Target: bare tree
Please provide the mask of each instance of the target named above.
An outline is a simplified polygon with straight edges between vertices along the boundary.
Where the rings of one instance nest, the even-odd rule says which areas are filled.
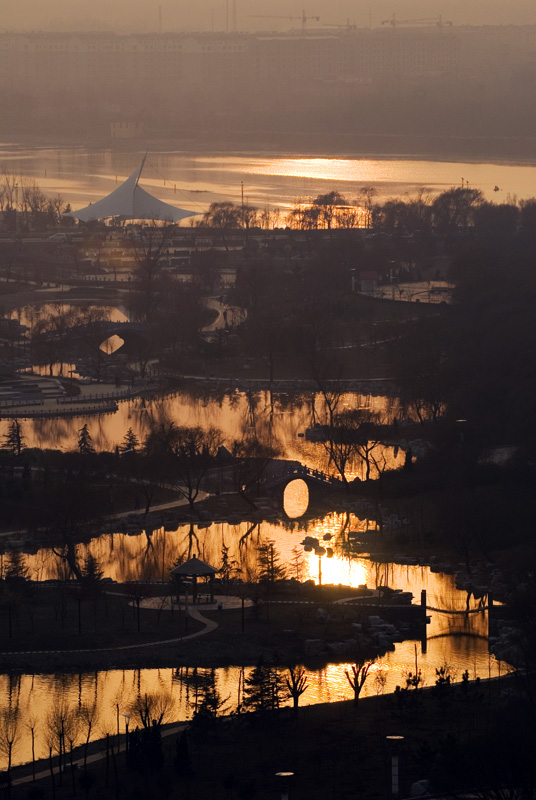
[[[288,676],[285,681],[289,694],[293,701],[293,707],[295,716],[298,716],[299,700],[300,696],[308,689],[308,683],[304,667],[290,666],[288,668]]]
[[[232,470],[233,485],[240,496],[255,509],[256,505],[251,498],[253,491],[258,493],[267,469],[271,461],[276,458],[279,452],[276,448],[260,443],[257,438],[248,440],[234,440],[231,450],[234,460]]]
[[[338,218],[341,211],[349,207],[348,201],[338,191],[333,191],[317,196],[313,201],[313,208],[318,209],[318,221],[320,226],[327,228],[330,232],[333,227],[337,227],[338,223]]]
[[[350,671],[345,669],[346,677],[354,693],[354,706],[357,707],[361,691],[366,681],[370,669],[374,662],[375,661],[361,661],[351,665]]]
[[[62,765],[65,763],[68,751],[72,750],[80,729],[80,720],[77,713],[77,709],[70,708],[62,697],[55,705],[50,708],[45,721],[45,732],[46,742],[49,748],[58,753],[60,777],[62,773]]]
[[[26,717],[26,728],[30,731],[31,739],[32,765],[32,772],[33,780],[35,780],[35,737],[39,722],[38,718],[35,714],[31,713]]]
[[[134,241],[134,256],[136,263],[134,274],[134,285],[128,299],[128,305],[131,311],[140,322],[151,322],[156,319],[157,311],[165,296],[165,289],[166,279],[162,272],[171,235],[174,229],[172,224],[167,223],[162,225],[142,228],[138,236]]]
[[[0,713],[0,751],[7,760],[7,772],[8,786],[10,781],[10,774],[12,765],[13,753],[20,735],[19,722],[19,714],[18,707],[3,709]]]
[[[174,701],[170,694],[163,691],[152,693],[146,693],[137,697],[131,705],[130,710],[131,714],[139,720],[143,728],[150,728],[156,725],[159,727],[171,718],[174,706]]]
[[[242,211],[240,207],[229,201],[222,202],[213,202],[203,217],[203,224],[209,227],[218,228],[220,231],[222,241],[226,250],[229,250],[226,234],[229,230],[234,230],[241,227],[242,219]]]
[[[65,359],[65,351],[69,333],[77,323],[77,314],[75,309],[67,307],[60,303],[55,303],[45,313],[41,313],[37,318],[31,330],[31,345],[36,357],[43,363],[47,363],[52,376],[54,364],[59,362],[60,368],[60,375],[63,374],[63,366]]]
[[[332,417],[332,423],[329,427],[329,436],[324,445],[328,452],[331,461],[334,465],[345,483],[347,482],[346,471],[352,460],[356,457],[362,461],[365,466],[365,481],[370,479],[372,467],[375,463],[373,454],[382,444],[379,426],[380,420],[380,415],[367,409],[355,409],[342,412]]]
[[[86,731],[84,746],[84,769],[87,767],[87,761],[88,749],[91,735],[97,715],[96,708],[96,701],[92,705],[84,704],[79,707],[78,713],[81,729]]]
[[[163,459],[162,468],[167,471],[167,479],[188,501],[191,509],[193,507],[201,489],[202,482],[209,468],[214,464],[214,460],[222,441],[222,434],[218,429],[211,427],[205,430],[199,427],[179,427],[172,423],[164,424],[149,434],[145,443],[145,454],[159,456]]]

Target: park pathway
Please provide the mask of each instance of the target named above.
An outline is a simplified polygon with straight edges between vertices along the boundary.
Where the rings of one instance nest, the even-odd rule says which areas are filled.
[[[1,653],[5,657],[14,656],[62,654],[112,652],[117,652],[180,643],[212,632],[218,628],[218,623],[202,615],[198,607],[190,604],[188,608],[188,616],[205,625],[200,631],[175,638],[140,644],[126,645],[113,647],[93,648],[83,648],[64,650],[11,651]],[[209,611],[237,609],[242,606],[242,599],[238,597],[226,596],[216,596],[214,602],[203,605],[204,610]],[[149,598],[140,603],[140,608],[156,609],[160,606],[163,598]],[[169,610],[171,610],[172,598],[165,598]],[[253,602],[247,599],[243,602],[245,607],[250,607]],[[165,602],[161,607],[166,609]],[[221,603],[221,610],[218,604]]]

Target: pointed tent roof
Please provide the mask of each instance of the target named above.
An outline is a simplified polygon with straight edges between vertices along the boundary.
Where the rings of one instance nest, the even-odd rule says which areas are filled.
[[[112,217],[120,217],[124,219],[145,219],[177,222],[182,219],[198,213],[173,206],[154,197],[139,186],[139,179],[145,163],[145,156],[140,166],[118,187],[104,198],[77,211],[71,212],[65,215],[87,222]]]
[[[195,557],[194,557],[179,565],[171,570],[171,574],[188,577],[193,576],[197,577],[214,575],[220,570],[210,565]]]

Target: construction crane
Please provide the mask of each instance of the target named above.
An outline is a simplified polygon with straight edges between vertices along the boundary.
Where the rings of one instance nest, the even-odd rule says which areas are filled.
[[[282,19],[297,20],[301,20],[302,26],[302,31],[305,32],[308,21],[314,20],[319,22],[321,17],[317,16],[306,15],[305,10],[302,10],[302,14],[300,17],[289,15],[257,15],[255,14],[247,16],[251,17],[261,18],[268,19]]]
[[[381,25],[389,25],[393,27],[396,27],[400,25],[434,25],[438,27],[449,26],[454,24],[450,21],[443,21],[442,16],[435,18],[402,19],[402,20],[397,19],[395,14],[393,14],[392,18],[382,21]]]

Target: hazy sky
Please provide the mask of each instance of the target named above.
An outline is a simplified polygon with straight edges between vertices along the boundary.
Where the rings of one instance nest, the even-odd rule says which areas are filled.
[[[348,20],[359,27],[367,27],[371,18],[374,27],[395,13],[398,19],[435,18],[441,14],[444,20],[451,20],[455,24],[536,24],[536,3],[532,0],[246,0],[90,0],[0,0],[0,30],[115,30],[121,32],[158,30],[158,7],[162,8],[163,31],[192,30],[224,30],[233,28],[233,6],[236,6],[236,30],[285,30],[301,24],[299,20],[279,19],[266,19],[252,15],[276,15],[301,17],[302,7],[308,15],[318,15],[325,24],[342,25]],[[307,26],[313,30],[319,23],[312,21]]]

